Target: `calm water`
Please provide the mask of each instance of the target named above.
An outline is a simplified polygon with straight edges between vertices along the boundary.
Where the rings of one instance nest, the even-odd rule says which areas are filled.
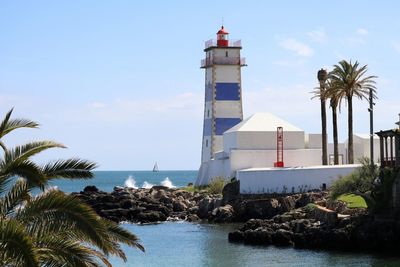
[[[400,258],[383,257],[377,255],[299,250],[285,248],[248,246],[240,244],[232,244],[227,241],[228,232],[238,227],[233,225],[224,226],[220,225],[194,224],[185,222],[166,222],[161,224],[143,225],[123,224],[124,227],[138,235],[146,249],[145,254],[133,248],[125,248],[128,259],[127,264],[116,258],[111,259],[113,266],[189,266],[193,267],[202,266],[227,266],[231,267],[248,266],[371,266],[400,266]],[[127,183],[138,187],[163,184],[180,187],[194,181],[197,174],[197,171],[161,171],[156,173],[147,171],[100,171],[95,173],[95,179],[76,181],[57,181],[54,185],[66,192],[72,192],[81,191],[86,185],[95,185],[102,191],[112,191],[115,185],[122,186]]]

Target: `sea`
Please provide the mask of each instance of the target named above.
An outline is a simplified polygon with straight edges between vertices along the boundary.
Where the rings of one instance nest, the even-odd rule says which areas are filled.
[[[118,258],[110,258],[111,263],[115,266],[141,266],[145,267],[160,266],[172,267],[177,266],[188,266],[192,267],[203,266],[218,267],[269,266],[400,266],[400,256],[373,254],[307,250],[269,246],[253,246],[228,242],[228,233],[241,226],[234,224],[226,225],[180,222],[167,222],[142,225],[127,223],[123,223],[122,226],[137,235],[146,249],[144,253],[135,248],[123,247],[128,259],[126,263]],[[161,185],[180,188],[195,181],[197,171],[161,171],[157,172],[147,171],[96,171],[94,179],[86,180],[57,180],[51,185],[65,192],[78,192],[88,185],[94,185],[103,191],[111,192],[115,186],[145,187],[149,188],[154,185]]]

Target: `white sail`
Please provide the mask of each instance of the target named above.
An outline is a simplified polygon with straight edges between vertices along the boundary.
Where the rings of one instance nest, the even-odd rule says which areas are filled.
[[[153,168],[153,172],[158,172],[159,171],[158,166],[156,161]]]

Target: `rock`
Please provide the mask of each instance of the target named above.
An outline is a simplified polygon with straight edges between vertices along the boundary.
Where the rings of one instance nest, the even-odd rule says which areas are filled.
[[[83,191],[84,192],[88,193],[91,192],[99,192],[99,190],[96,186],[92,185],[93,186],[86,186]]]
[[[167,217],[162,213],[157,211],[146,211],[136,215],[136,218],[139,222],[144,223],[155,222],[162,221],[166,221]]]
[[[220,223],[225,222],[223,223],[230,222],[231,222],[233,217],[234,217],[234,211],[232,206],[228,204],[226,205],[221,207],[215,208],[212,212],[213,217],[214,215],[214,221]]]
[[[112,189],[116,192],[120,192],[124,190],[124,187],[118,186],[116,186]]]
[[[189,214],[186,219],[187,221],[192,222],[196,222],[200,221],[200,218],[195,214]]]
[[[164,195],[160,197],[159,200],[161,202],[167,204],[167,203],[170,204],[173,202],[173,201],[174,200],[169,197],[165,195]]]
[[[293,245],[293,232],[287,230],[281,229],[278,230],[272,234],[272,242],[274,245],[281,246],[289,246]]]
[[[266,229],[260,228],[259,228],[255,230],[246,230],[244,233],[243,239],[244,243],[258,245],[266,245],[271,244],[272,239],[271,238],[271,232]]]
[[[316,205],[312,213],[314,219],[328,224],[332,226],[336,224],[338,220],[337,213],[336,211],[333,211],[324,207]]]
[[[134,207],[136,205],[135,201],[134,201],[130,199],[125,199],[121,201],[120,204],[121,208],[128,209]]]
[[[239,196],[240,190],[240,181],[236,180],[233,181],[225,185],[222,191],[223,199],[222,201],[224,204],[229,203],[233,200],[234,200]]]
[[[228,238],[229,242],[242,242],[244,239],[244,232],[237,230],[233,232],[231,232],[228,234]]]
[[[197,214],[198,210],[198,206],[194,206],[190,208],[186,211],[190,214]]]
[[[157,190],[162,190],[167,191],[171,188],[165,186],[157,185],[156,185],[152,187],[152,189]]]
[[[176,212],[181,212],[186,210],[187,208],[187,207],[183,201],[179,201],[179,200],[177,201],[173,201],[173,210]]]
[[[293,224],[294,232],[296,233],[300,233],[304,232],[307,227],[311,224],[309,220],[307,219],[296,219]]]
[[[198,208],[198,210],[197,215],[201,218],[206,218],[208,217],[208,213],[213,207],[213,202],[211,198],[207,196],[205,197],[199,201]]]
[[[287,197],[279,198],[279,201],[278,199],[281,209],[280,207],[281,212],[286,212],[292,210],[296,208],[296,203],[295,199],[291,196],[285,196]]]
[[[268,199],[263,199],[249,200],[243,201],[234,209],[237,211],[239,220],[245,220],[254,218],[255,219],[267,219],[271,218],[276,215],[279,211],[279,201],[273,198]]]

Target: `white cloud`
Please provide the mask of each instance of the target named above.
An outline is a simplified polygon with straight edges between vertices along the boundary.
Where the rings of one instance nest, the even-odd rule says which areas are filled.
[[[104,103],[100,102],[93,102],[89,104],[89,108],[90,107],[97,109],[105,108],[106,106]]]
[[[400,41],[396,42],[393,42],[392,45],[396,52],[400,53]]]
[[[327,36],[324,30],[322,29],[318,30],[315,30],[307,33],[307,34],[313,41],[320,42],[325,42],[327,38]]]
[[[288,60],[285,59],[281,60],[277,60],[272,63],[279,66],[290,67],[296,67],[303,66],[304,64],[304,60],[300,59],[294,60]]]
[[[366,29],[362,28],[358,28],[360,29],[357,29],[356,33],[359,35],[363,35],[364,36],[369,34],[369,33]]]
[[[88,116],[95,120],[116,121],[131,121],[157,119],[165,118],[165,116],[186,117],[201,114],[203,106],[200,100],[204,98],[204,96],[200,94],[196,94],[191,92],[180,94],[166,98],[158,97],[160,98],[138,99],[115,99],[105,103],[97,102],[93,102],[86,106],[84,113],[80,110],[79,112]]]
[[[287,38],[289,39],[284,40],[279,43],[280,46],[285,49],[296,53],[297,55],[307,57],[312,56],[314,52],[309,46],[297,40],[292,38]]]

